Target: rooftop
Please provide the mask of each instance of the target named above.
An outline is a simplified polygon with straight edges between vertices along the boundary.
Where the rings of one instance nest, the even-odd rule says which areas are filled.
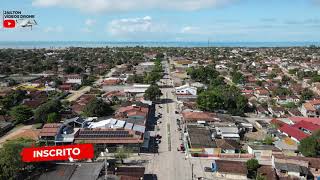
[[[187,131],[189,135],[190,142],[191,148],[213,148],[217,147],[215,141],[212,140],[211,136],[212,134],[210,130],[206,127],[198,125],[187,125]]]
[[[48,123],[47,125],[46,123],[40,131],[39,135],[40,137],[43,136],[56,136],[58,132],[58,131],[62,125],[61,123]]]
[[[247,168],[244,162],[233,161],[221,160],[215,160],[215,162],[217,166],[217,171],[219,172],[235,174],[243,175],[247,175]]]
[[[195,122],[200,120],[202,121],[206,121],[210,122],[217,121],[218,119],[217,120],[216,115],[215,113],[205,112],[182,112],[182,115],[185,121]]]

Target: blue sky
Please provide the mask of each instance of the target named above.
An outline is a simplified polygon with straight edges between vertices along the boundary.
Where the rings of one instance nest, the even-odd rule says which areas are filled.
[[[202,41],[231,42],[248,42],[252,41],[259,42],[308,41],[320,41],[320,0],[12,0],[0,2],[0,10],[19,10],[26,14],[35,14],[38,25],[34,27],[32,31],[28,28],[22,28],[8,29],[0,28],[0,41],[72,41]]]

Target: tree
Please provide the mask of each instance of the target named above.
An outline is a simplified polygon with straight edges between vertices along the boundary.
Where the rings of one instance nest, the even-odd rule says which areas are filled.
[[[306,88],[301,92],[301,99],[302,101],[309,100],[314,97],[314,94],[310,89]]]
[[[0,105],[2,105],[3,109],[9,110],[10,108],[15,106],[21,103],[22,101],[26,96],[26,91],[21,90],[17,90],[13,92],[6,96],[2,99],[0,101]]]
[[[130,153],[132,153],[131,149],[122,147],[123,148],[118,148],[116,152],[114,154],[115,159],[122,161],[120,162],[123,163],[123,160],[126,158],[130,157]]]
[[[113,109],[110,107],[111,106],[102,100],[96,98],[93,100],[85,106],[84,111],[83,110],[84,115],[89,116],[99,116],[97,117],[107,116],[111,115],[113,113]]]
[[[238,89],[234,86],[225,85],[221,85],[219,86],[210,86],[209,89],[200,93],[197,98],[197,106],[202,110],[209,111],[213,112],[217,110],[227,110],[230,114],[235,115],[243,115],[247,106],[247,101],[246,97],[242,95]]]
[[[61,107],[61,102],[58,100],[51,100],[41,105],[35,110],[34,116],[36,120],[36,121],[41,122],[46,122],[48,119],[48,115],[51,113],[59,113],[60,110],[62,106]]]
[[[14,118],[17,123],[22,123],[27,121],[33,116],[33,112],[32,111],[29,107],[23,105],[19,105],[14,107],[13,107],[10,112],[10,115]]]
[[[55,112],[51,112],[53,113],[48,114],[47,123],[54,123],[58,121],[59,119],[59,117],[57,113]]]
[[[320,131],[317,131],[312,135],[308,137],[301,140],[299,146],[298,145],[298,149],[304,156],[311,157],[315,157],[319,155],[318,153],[320,150],[320,141],[319,143],[320,135]]]
[[[256,178],[256,180],[266,180],[268,179],[264,176],[260,174],[258,174]]]
[[[0,170],[1,168],[0,175],[0,179],[18,179],[20,178],[16,178],[20,176],[31,167],[33,167],[32,164],[26,163],[24,163],[21,159],[20,153],[21,153],[23,147],[29,147],[36,142],[30,139],[26,139],[20,138],[22,139],[13,140],[5,142],[0,150]],[[29,168],[25,167],[29,166]]]
[[[255,178],[257,173],[257,169],[259,168],[259,163],[257,159],[251,159],[247,161],[246,164],[248,171],[249,178],[250,177],[254,179]]]
[[[292,91],[286,88],[280,87],[281,88],[277,88],[273,93],[274,93],[274,96],[283,96],[292,95],[293,94]]]
[[[232,82],[236,84],[240,84],[244,83],[245,80],[243,74],[241,72],[237,71],[236,72],[232,72],[231,74],[232,78]]]
[[[268,145],[272,145],[274,141],[272,137],[271,136],[267,136],[264,140],[263,143]]]
[[[135,75],[130,75],[127,79],[127,83],[143,83],[144,81],[144,77],[141,75],[133,74]]]
[[[251,159],[247,161],[246,164],[248,170],[251,171],[256,171],[259,167],[259,163],[257,159]]]
[[[147,87],[149,88],[145,91],[144,98],[148,100],[155,101],[159,99],[162,94],[162,93],[158,85],[154,84],[150,85],[150,87]]]

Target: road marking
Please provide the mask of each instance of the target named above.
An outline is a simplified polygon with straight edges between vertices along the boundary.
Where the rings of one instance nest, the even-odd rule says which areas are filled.
[[[168,151],[171,151],[171,138],[170,127],[170,123],[167,123],[167,128],[168,142]]]

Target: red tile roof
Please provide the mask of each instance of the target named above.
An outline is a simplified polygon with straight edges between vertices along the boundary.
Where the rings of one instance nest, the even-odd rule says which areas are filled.
[[[320,125],[320,118],[316,118],[302,117],[290,117],[287,119],[289,119],[294,122],[297,123],[301,121],[309,122],[317,125]]]
[[[320,125],[317,125],[309,122],[303,121],[301,121],[297,123],[292,126],[293,127],[295,127],[299,129],[299,128],[303,128],[312,132],[315,131],[319,130],[320,129]]]
[[[220,172],[225,173],[238,174],[243,175],[247,175],[247,168],[245,163],[243,162],[232,161],[222,160],[215,160],[215,161],[217,165],[217,171]]]
[[[217,119],[216,120],[216,115],[215,113],[205,112],[183,112],[182,115],[185,121],[216,121]]]
[[[39,135],[40,137],[43,136],[53,136],[57,135],[58,130],[62,124],[60,123],[48,123],[47,125],[46,123],[40,131]]]
[[[298,128],[291,126],[287,124],[284,124],[283,126],[279,128],[280,131],[285,133],[292,137],[293,137],[299,141],[300,141],[305,138],[309,136],[309,135],[305,133],[301,130],[298,129]]]

